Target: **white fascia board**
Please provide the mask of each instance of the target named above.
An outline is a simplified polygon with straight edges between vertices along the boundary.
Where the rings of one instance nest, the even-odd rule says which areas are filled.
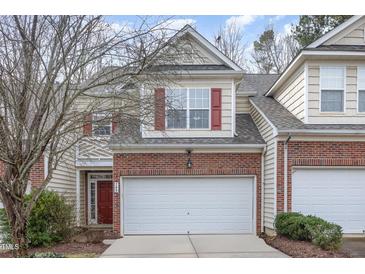
[[[236,71],[238,71],[242,72],[242,68],[241,68],[226,56],[221,52],[204,37],[194,29],[191,26],[187,25],[183,31],[182,30],[180,34],[178,34],[178,38],[187,33],[189,33],[190,34],[206,47],[209,50],[220,59],[225,63],[231,67]]]
[[[86,161],[80,160],[76,160],[75,166],[78,167],[111,167],[113,164],[113,160],[108,160],[94,161],[90,161],[84,160]]]
[[[265,94],[265,96],[268,96],[272,94],[273,92],[283,81],[285,79],[291,75],[292,70],[295,70],[299,65],[303,56],[303,51],[301,51],[296,57],[289,65],[276,81],[269,90]]]
[[[155,74],[159,74],[174,73],[170,76],[198,76],[202,75],[207,76],[231,76],[237,78],[241,78],[243,77],[243,73],[242,71],[222,70],[182,70],[184,71],[170,70],[172,71],[159,72],[153,73]]]
[[[108,146],[113,150],[126,148],[130,149],[155,148],[192,148],[219,149],[220,148],[224,149],[225,148],[245,148],[249,149],[256,148],[262,149],[267,145],[265,144],[113,144]]]
[[[254,107],[264,119],[272,128],[273,130],[273,137],[276,137],[278,134],[278,130],[277,128],[267,117],[256,105],[249,97],[250,104],[251,103]]]
[[[286,130],[279,130],[279,134],[284,133],[284,134],[288,134],[289,133],[294,135],[299,134],[311,134],[330,135],[365,135],[365,130],[335,130],[315,129],[292,129],[294,130],[288,129],[284,129]]]
[[[315,48],[321,45],[331,38],[338,34],[338,33],[342,31],[352,24],[361,19],[362,15],[357,15],[352,17],[329,32],[318,39],[312,43],[307,46],[306,48]]]

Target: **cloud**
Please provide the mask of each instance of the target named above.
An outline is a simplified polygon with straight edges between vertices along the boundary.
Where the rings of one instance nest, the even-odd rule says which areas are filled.
[[[181,19],[170,19],[165,21],[167,22],[163,22],[163,27],[175,30],[179,30],[184,27],[184,26],[188,24],[193,26],[196,24],[196,20],[194,19],[188,18],[185,18]]]
[[[279,21],[283,19],[285,16],[281,15],[275,15],[277,16],[273,16],[269,17],[268,22],[268,24],[274,24]]]
[[[291,23],[288,23],[283,26],[284,31],[283,31],[285,35],[287,35],[291,33],[292,25]]]
[[[249,25],[255,21],[258,16],[248,15],[242,15],[240,16],[233,16],[227,19],[225,23],[226,23],[226,25],[236,24],[242,28],[248,25]]]

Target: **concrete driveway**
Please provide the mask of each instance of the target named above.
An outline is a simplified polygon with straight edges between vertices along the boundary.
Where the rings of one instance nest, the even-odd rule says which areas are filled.
[[[365,258],[365,237],[360,237],[362,238],[344,238],[343,240],[343,244],[341,250],[351,255],[351,257],[358,258]]]
[[[107,250],[103,253],[101,257],[135,258],[144,258],[148,257],[157,258],[235,258],[260,258],[289,257],[279,251],[269,246],[261,239],[253,235],[151,235],[145,236],[127,236],[123,238],[115,240]]]

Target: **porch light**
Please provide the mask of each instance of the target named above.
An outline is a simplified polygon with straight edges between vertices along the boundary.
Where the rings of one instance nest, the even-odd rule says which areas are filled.
[[[193,162],[192,164],[191,155],[191,150],[186,150],[188,155],[188,160],[186,164],[187,168],[192,168]]]
[[[114,182],[114,193],[119,193],[119,182],[115,181],[117,182]]]

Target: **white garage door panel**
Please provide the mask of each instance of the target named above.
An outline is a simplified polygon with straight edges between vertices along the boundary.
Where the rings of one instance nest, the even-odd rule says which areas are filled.
[[[296,211],[321,217],[327,220],[341,225],[345,233],[362,233],[365,228],[365,170],[361,169],[299,169],[294,171],[293,176],[293,191],[292,195],[293,211]]]
[[[161,234],[236,233],[252,233],[253,220],[253,178],[125,178],[124,183],[124,234]]]

